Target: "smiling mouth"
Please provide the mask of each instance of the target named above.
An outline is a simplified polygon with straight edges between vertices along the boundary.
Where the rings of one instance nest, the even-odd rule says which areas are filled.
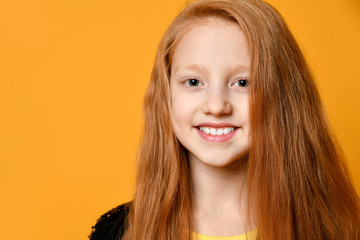
[[[211,127],[199,126],[196,128],[200,130],[200,131],[209,135],[216,136],[220,136],[228,134],[235,131],[238,127],[225,127],[217,128]]]

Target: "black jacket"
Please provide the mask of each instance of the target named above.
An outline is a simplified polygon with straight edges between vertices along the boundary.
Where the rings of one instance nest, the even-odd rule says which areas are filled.
[[[129,206],[132,202],[128,202],[118,206],[109,211],[104,214],[98,219],[96,224],[92,227],[92,231],[88,238],[91,240],[120,240],[123,235],[124,235],[126,227],[126,220],[129,210]]]

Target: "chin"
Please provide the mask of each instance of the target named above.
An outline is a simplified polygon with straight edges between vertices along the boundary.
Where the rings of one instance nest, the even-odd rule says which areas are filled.
[[[212,155],[210,156],[208,155],[201,157],[198,158],[202,163],[212,167],[225,168],[231,167],[232,169],[233,167],[237,168],[244,165],[247,161],[248,157],[248,151],[244,151],[244,152],[235,156],[223,156],[225,155],[220,156]]]

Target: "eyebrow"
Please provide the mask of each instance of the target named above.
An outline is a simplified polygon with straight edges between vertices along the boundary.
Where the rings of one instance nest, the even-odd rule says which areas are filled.
[[[208,71],[203,65],[199,64],[193,64],[189,65],[181,65],[174,69],[174,74],[180,69],[184,69],[197,71],[201,72],[208,73]]]
[[[197,71],[205,73],[207,73],[209,72],[207,68],[204,66],[200,64],[191,64],[189,65],[181,65],[174,69],[174,74],[180,69],[184,69]],[[248,73],[250,69],[248,68],[250,67],[241,64],[237,64],[237,65],[232,66],[227,69],[229,75],[235,74],[235,73],[239,72],[244,73]]]
[[[229,73],[229,75],[231,75],[239,72],[242,73],[248,73],[250,72],[250,68],[247,66],[240,64],[236,64],[238,65],[235,65],[231,67],[228,69]]]

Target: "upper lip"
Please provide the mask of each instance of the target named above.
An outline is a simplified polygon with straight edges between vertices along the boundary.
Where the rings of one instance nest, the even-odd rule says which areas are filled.
[[[202,126],[203,127],[212,127],[216,128],[225,127],[237,127],[236,125],[229,123],[214,123],[204,122],[206,123],[202,123],[196,126],[198,127]]]

